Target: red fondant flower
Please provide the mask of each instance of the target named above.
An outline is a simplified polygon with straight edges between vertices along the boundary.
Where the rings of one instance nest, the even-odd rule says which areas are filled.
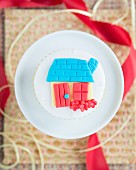
[[[88,110],[88,108],[93,108],[97,105],[97,101],[96,101],[93,99],[85,101],[74,101],[70,102],[70,109],[73,109],[75,112],[78,108],[79,109],[83,112],[84,110]]]

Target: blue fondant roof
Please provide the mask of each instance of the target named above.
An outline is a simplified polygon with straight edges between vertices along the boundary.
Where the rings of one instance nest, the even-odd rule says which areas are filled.
[[[97,59],[91,58],[88,63],[86,60],[77,59],[73,58],[59,58],[54,60],[48,72],[47,81],[50,82],[94,82],[93,77],[93,75],[92,75],[97,67],[98,63]]]

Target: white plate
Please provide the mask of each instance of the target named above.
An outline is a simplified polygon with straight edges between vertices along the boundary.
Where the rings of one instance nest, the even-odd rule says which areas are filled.
[[[16,72],[15,81],[15,92],[18,104],[22,112],[31,124],[44,133],[56,137],[66,139],[75,139],[80,138],[91,135],[99,130],[109,123],[112,118],[113,118],[119,107],[122,99],[124,86],[123,80],[123,76],[121,68],[119,63],[115,55],[109,47],[103,42],[94,36],[90,35],[90,34],[78,31],[69,30],[57,32],[47,35],[34,43],[25,53],[22,58],[19,64]],[[72,111],[68,112],[67,108],[65,112],[69,114],[64,114],[59,110],[46,106],[51,102],[50,93],[49,83],[45,85],[48,90],[48,92],[46,96],[47,100],[47,104],[42,103],[39,95],[43,88],[43,84],[46,78],[48,68],[53,60],[53,56],[56,57],[60,54],[66,54],[70,57],[75,56],[80,53],[80,54],[84,54],[83,58],[88,59],[89,55],[97,58],[100,64],[98,68],[100,74],[99,76],[98,72],[93,76],[96,81],[93,88],[99,91],[101,90],[101,96],[97,91],[96,95],[94,94],[99,101],[99,105],[93,111],[87,112],[83,112],[80,117],[80,112],[76,113],[75,115]],[[44,66],[46,66],[46,62],[48,67],[45,67],[45,77],[40,75],[44,75]],[[38,84],[36,84],[36,80],[40,80]],[[77,58],[82,58],[79,54]],[[45,99],[45,95],[41,96]],[[101,75],[104,77],[102,79],[100,75]],[[59,117],[57,115],[60,113]]]

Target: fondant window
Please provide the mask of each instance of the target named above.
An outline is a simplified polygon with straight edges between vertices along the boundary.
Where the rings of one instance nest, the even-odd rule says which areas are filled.
[[[73,86],[73,100],[81,101],[85,101],[88,100],[88,83],[74,83]]]

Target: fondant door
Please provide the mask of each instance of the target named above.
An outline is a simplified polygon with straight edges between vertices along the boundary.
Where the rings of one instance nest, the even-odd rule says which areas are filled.
[[[70,92],[68,83],[60,83],[58,84],[54,84],[54,93],[55,99],[56,107],[61,107],[70,106]]]
[[[74,83],[73,86],[73,100],[80,101],[86,101],[88,98],[88,83]]]

